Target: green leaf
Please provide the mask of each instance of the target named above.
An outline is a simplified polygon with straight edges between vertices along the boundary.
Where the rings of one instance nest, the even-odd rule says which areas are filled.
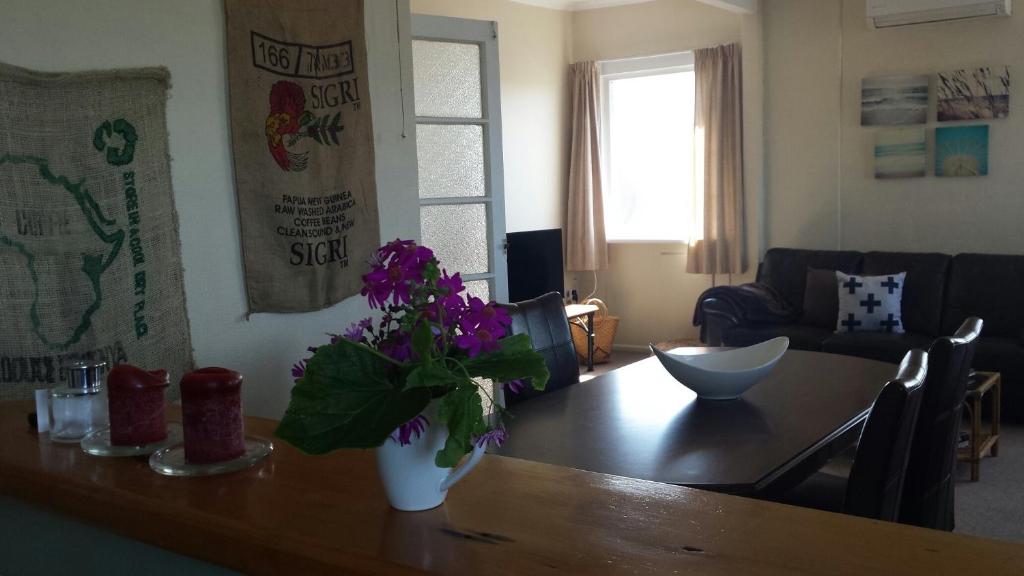
[[[441,278],[440,270],[436,260],[429,260],[424,267],[423,275],[426,281],[432,285],[436,285],[437,280]]]
[[[426,388],[444,388],[445,390],[452,389],[466,382],[466,378],[452,371],[439,363],[430,363],[432,364],[420,366],[411,371],[406,380],[406,389],[421,387]]]
[[[309,110],[303,112],[302,116],[300,117],[299,122],[300,127],[308,124],[316,118]]]
[[[454,467],[465,454],[472,450],[472,436],[483,434],[486,430],[481,400],[475,384],[464,382],[442,398],[438,415],[439,421],[448,427],[449,435],[443,449],[435,455],[435,465],[444,468]]]
[[[425,320],[421,320],[413,329],[412,338],[412,345],[413,349],[420,358],[429,360],[431,356],[431,352],[434,342],[434,338],[431,330],[431,326],[429,322]]]
[[[394,384],[405,380],[399,367],[379,356],[365,346],[342,339],[335,344],[320,347],[308,363],[305,374],[293,388],[288,408],[275,434],[306,453],[319,454],[342,448],[369,448],[379,446],[400,425],[412,419],[426,407],[431,398],[430,389],[422,387],[407,389]]]
[[[475,357],[463,361],[463,365],[471,376],[487,378],[499,382],[506,382],[511,380],[528,378],[532,380],[532,387],[537,390],[543,390],[549,378],[549,372],[542,356],[533,350],[531,340],[527,334],[516,334],[504,338],[499,341],[500,349],[488,354]]]

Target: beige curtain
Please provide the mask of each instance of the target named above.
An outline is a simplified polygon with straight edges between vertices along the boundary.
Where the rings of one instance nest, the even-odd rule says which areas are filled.
[[[709,274],[728,274],[745,272],[748,268],[744,216],[741,50],[738,44],[695,50],[695,79],[696,83],[695,114],[695,224],[688,248],[686,272]]]
[[[599,117],[598,98],[600,78],[595,61],[573,63],[570,68],[571,82],[571,142],[567,226],[567,269],[572,271],[602,270],[607,268],[608,262],[602,196],[602,185],[599,146]]]

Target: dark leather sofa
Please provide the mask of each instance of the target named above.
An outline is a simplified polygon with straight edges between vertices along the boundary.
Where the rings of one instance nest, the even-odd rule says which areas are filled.
[[[834,327],[808,321],[808,314],[797,314],[799,321],[784,323],[746,323],[718,300],[710,297],[698,303],[705,322],[705,342],[710,345],[747,346],[779,336],[789,336],[791,348],[858,356],[896,363],[911,348],[927,349],[936,337],[953,334],[966,318],[976,316],[984,320],[984,330],[977,346],[973,367],[978,370],[1001,372],[1003,385],[1002,408],[1004,416],[1024,421],[1024,256],[980,254],[962,254],[832,251],[773,248],[768,251],[758,269],[757,282],[766,284],[779,293],[790,308],[803,309],[808,268],[839,270],[849,274],[880,275],[907,272],[901,305],[905,334],[859,332],[835,333]]]

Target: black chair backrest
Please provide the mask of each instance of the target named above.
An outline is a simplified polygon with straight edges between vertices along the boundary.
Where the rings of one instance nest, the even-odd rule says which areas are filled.
[[[927,371],[927,353],[921,350],[911,350],[906,355],[895,378],[887,382],[875,400],[863,429],[848,480],[843,510],[845,513],[879,520],[896,521],[899,512],[900,500],[907,463]]]
[[[983,322],[977,318],[968,318],[953,336],[936,339],[929,351],[928,373],[924,387],[922,401],[908,463],[899,518],[899,522],[930,528],[952,531],[954,516],[954,475],[962,409],[968,383],[968,375]]]
[[[560,389],[579,382],[579,366],[563,302],[560,295],[555,291],[533,299],[506,305],[512,318],[511,330],[513,334],[525,333],[529,335],[534,349],[544,358],[550,373],[550,377],[544,392],[537,391],[528,386],[517,394],[505,393],[505,400],[507,407],[523,400],[537,396],[545,392]]]

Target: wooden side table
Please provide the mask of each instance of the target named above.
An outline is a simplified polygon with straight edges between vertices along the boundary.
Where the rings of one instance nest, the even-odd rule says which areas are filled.
[[[1001,376],[998,372],[979,372],[975,374],[976,385],[968,390],[965,397],[965,406],[969,413],[971,424],[971,429],[968,447],[958,449],[957,458],[961,461],[968,461],[971,465],[971,481],[976,483],[980,478],[980,461],[986,453],[993,457],[998,456],[1000,426]],[[988,432],[982,432],[982,407],[983,399],[987,396],[990,400],[991,420]]]
[[[587,339],[587,371],[592,373],[593,369],[594,346],[594,315],[599,310],[598,306],[590,304],[571,304],[565,306],[566,315],[570,322],[570,325],[575,324],[581,327],[586,331]]]

